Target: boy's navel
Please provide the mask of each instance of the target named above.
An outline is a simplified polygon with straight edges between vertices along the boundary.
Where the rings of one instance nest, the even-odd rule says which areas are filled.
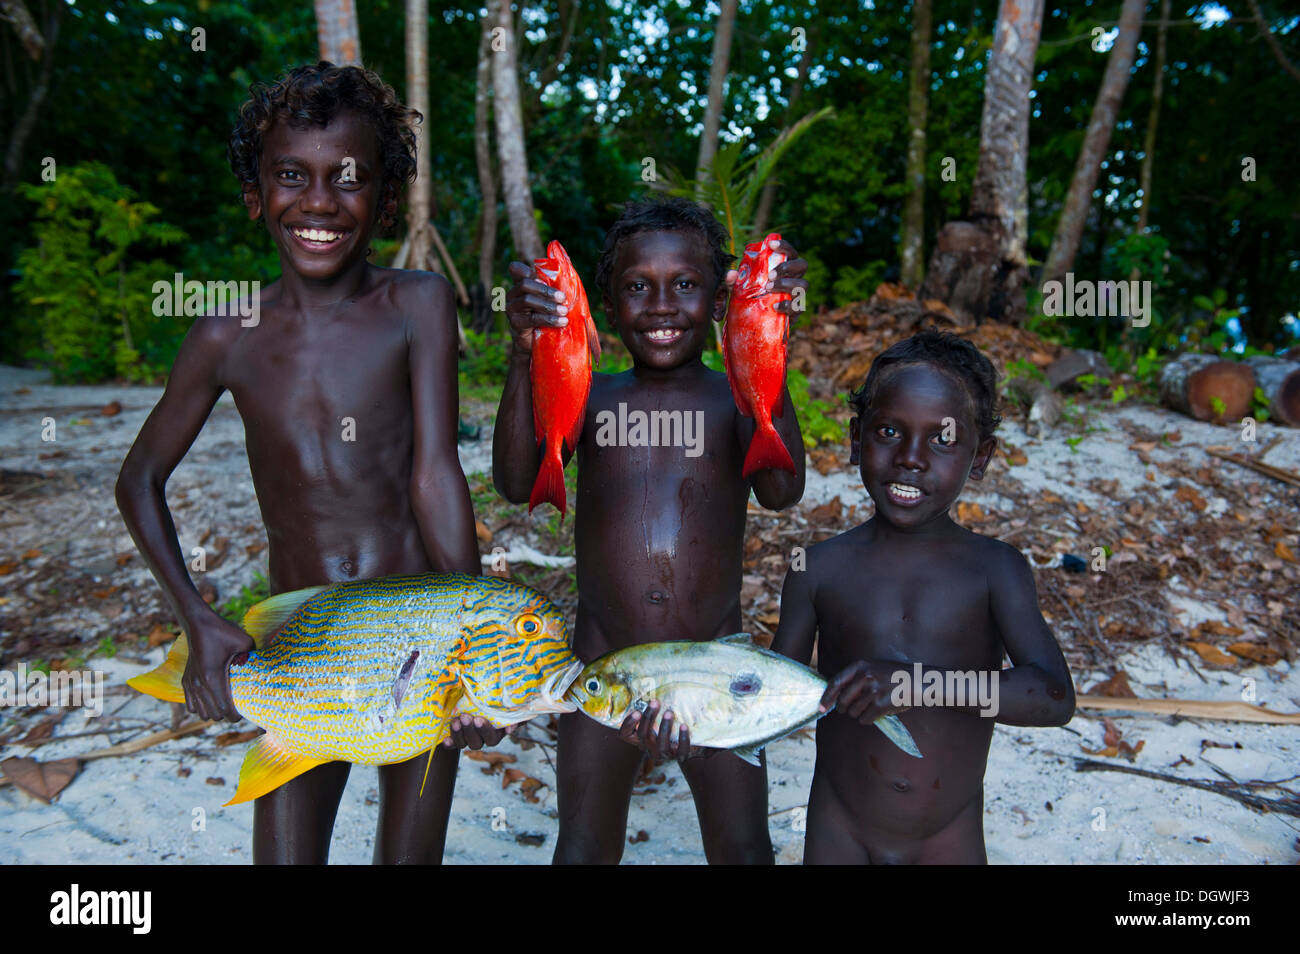
[[[651,590],[646,595],[646,601],[652,604],[660,604],[667,601],[668,597],[663,591],[657,590]]]

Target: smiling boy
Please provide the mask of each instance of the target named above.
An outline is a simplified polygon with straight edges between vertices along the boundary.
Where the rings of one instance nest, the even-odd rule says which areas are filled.
[[[807,550],[806,568],[787,572],[774,650],[807,664],[816,642],[820,671],[833,676],[821,703],[831,711],[816,725],[817,757],[807,815],[806,863],[984,863],[983,778],[994,722],[1024,726],[1063,726],[1074,713],[1074,689],[1064,658],[1038,607],[1031,569],[1016,548],[958,526],[948,514],[968,478],[981,480],[996,445],[996,372],[988,359],[963,338],[927,331],[894,345],[875,359],[862,389],[852,396],[851,457],[877,510],[868,522]],[[872,725],[881,716],[899,712],[924,758],[908,756]],[[948,688],[995,681],[992,707]],[[919,670],[926,687],[911,686]],[[1004,652],[1014,668],[1001,669]],[[928,691],[942,681],[944,692]]]
[[[237,318],[204,317],[195,321],[183,343],[164,391],[123,464],[117,487],[118,504],[132,535],[189,637],[191,652],[183,680],[187,708],[202,718],[237,720],[227,675],[231,658],[254,647],[249,637],[202,602],[186,570],[164,494],[167,479],[191,446],[220,395],[229,390],[243,419],[249,464],[269,543],[269,583],[271,594],[338,581],[437,571],[480,572],[469,491],[457,457],[457,339],[454,306],[448,283],[438,275],[380,268],[367,263],[373,231],[394,223],[400,189],[415,175],[413,114],[373,72],[323,63],[296,68],[271,86],[254,86],[230,140],[229,157],[251,219],[263,219],[280,256],[281,278],[261,291],[259,323],[249,327]],[[418,797],[426,758],[379,768],[380,819],[374,854],[376,862],[441,860],[459,753],[441,747],[434,758],[423,798]],[[336,761],[307,772],[254,802],[254,861],[323,864],[350,764]]]
[[[740,473],[755,424],[738,413],[726,378],[700,360],[726,305],[729,257],[724,248],[727,237],[711,211],[681,198],[631,203],[608,233],[595,278],[606,308],[634,362],[623,374],[595,374],[580,440],[575,531],[578,595],[574,650],[585,663],[626,645],[669,640],[710,640],[741,629],[742,547],[750,489],[768,509],[780,510],[800,500],[804,482],[802,439],[788,392],[776,427],[796,463],[797,472],[762,470],[745,481]],[[658,710],[652,707],[615,732],[578,713],[561,716],[557,764],[560,829],[554,861],[618,863],[623,852],[630,796],[643,753],[628,742],[678,758],[694,797],[709,862],[772,863],[765,768],[748,765],[730,752],[692,759],[688,725],[673,742],[671,713],[666,713],[657,735],[646,732]],[[513,502],[527,501],[542,457],[534,433],[529,367],[534,330],[565,324],[566,304],[520,262],[510,268],[516,283],[506,298],[512,336],[510,365],[494,435],[493,475],[499,492]],[[678,445],[632,439],[630,425],[619,432],[616,421],[668,419],[684,422]],[[804,264],[786,244],[789,260],[778,268],[773,287],[786,295],[807,287]]]

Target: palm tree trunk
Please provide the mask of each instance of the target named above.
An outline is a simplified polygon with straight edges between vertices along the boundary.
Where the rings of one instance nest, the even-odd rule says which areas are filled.
[[[1119,30],[1106,67],[1054,237],[1051,244],[1042,276],[1044,282],[1060,279],[1072,267],[1087,219],[1092,197],[1132,69],[1147,0],[1124,0],[1119,17]]]
[[[944,300],[958,317],[970,323],[991,319],[1020,323],[1027,313],[1024,288],[1028,278],[1025,247],[1027,239],[1026,182],[1030,104],[1034,60],[1040,34],[1044,0],[1000,0],[992,52],[988,63],[981,128],[979,162],[972,187],[969,221],[951,221],[941,228],[919,296]]]
[[[1155,57],[1153,62],[1154,74],[1152,97],[1145,134],[1143,158],[1140,171],[1140,184],[1142,199],[1137,226],[1137,234],[1144,234],[1149,226],[1152,201],[1153,174],[1157,133],[1163,95],[1163,85],[1166,51],[1167,28],[1172,0],[1161,0],[1161,18],[1158,29]]]
[[[339,65],[361,65],[361,50],[358,20],[354,0],[314,0],[317,24],[319,53],[320,59]]]
[[[920,285],[924,275],[924,204],[926,185],[926,149],[928,98],[930,82],[931,0],[914,0],[911,71],[909,95],[909,136],[906,181],[908,188],[901,225],[901,283],[914,289]]]
[[[485,296],[492,286],[497,226],[497,191],[492,167],[490,134],[491,82],[490,19],[484,23],[480,44],[476,76],[475,105],[475,154],[481,198],[481,210],[479,228],[478,278]],[[482,316],[476,316],[476,328],[480,323]]]
[[[428,83],[428,0],[405,0],[406,104],[420,113],[424,120],[416,127],[417,151],[417,173],[409,193],[407,221],[410,244],[406,268],[427,269],[433,264],[431,260],[432,241],[428,224],[432,218],[431,162],[428,151],[429,88]]]
[[[509,0],[490,0],[489,19],[501,30],[493,36],[491,47],[492,74],[498,153],[505,204],[516,256],[526,260],[542,257],[543,250],[531,193],[520,101],[516,47]]]
[[[696,175],[697,181],[704,180],[708,174],[717,150],[725,81],[728,68],[729,55],[737,8],[737,0],[720,0],[720,11],[715,29],[707,103],[698,157]]]

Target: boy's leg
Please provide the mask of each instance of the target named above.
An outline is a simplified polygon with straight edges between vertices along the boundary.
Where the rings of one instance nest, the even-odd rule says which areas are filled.
[[[380,818],[373,858],[375,864],[441,864],[458,766],[459,750],[439,745],[435,749],[431,765],[427,752],[401,763],[379,766]],[[426,765],[429,774],[425,782]],[[423,796],[419,793],[424,782]]]
[[[254,801],[254,828],[253,859],[255,864],[327,864],[333,825],[339,802],[351,768],[348,762],[330,762],[308,771]]]
[[[681,767],[693,794],[699,820],[706,858],[710,864],[774,864],[774,858],[768,825],[768,792],[764,753],[762,766],[752,766],[730,752],[721,752],[716,755],[682,761]]]
[[[808,805],[806,821],[804,864],[862,865],[871,863],[871,857],[858,838],[853,821],[829,786],[819,783],[815,775]]]
[[[579,712],[560,715],[557,751],[557,795],[560,826],[553,864],[618,864],[624,848],[630,799],[642,755],[639,749],[621,740],[617,730],[604,727]]]

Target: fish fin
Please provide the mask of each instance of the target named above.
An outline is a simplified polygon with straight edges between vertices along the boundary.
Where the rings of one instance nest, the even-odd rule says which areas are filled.
[[[724,332],[722,352],[725,370],[734,401],[739,412],[746,417],[754,417],[752,408],[741,392],[733,372],[731,361],[729,357],[730,343]]]
[[[401,704],[414,672],[420,654],[419,650],[413,650],[404,663],[394,683],[391,692],[396,708],[400,708]]]
[[[136,690],[167,702],[184,703],[185,698],[181,682],[187,663],[189,652],[188,641],[185,633],[181,633],[170,648],[162,664],[150,671],[127,680],[127,684]]]
[[[257,649],[262,649],[270,642],[269,637],[287,622],[301,605],[328,587],[317,586],[281,593],[253,605],[245,613],[242,623],[244,629],[253,639]]]
[[[718,643],[733,644],[748,646],[754,646],[753,635],[747,632],[742,632],[720,637],[714,641]]]
[[[268,733],[262,736],[248,749],[240,773],[238,787],[234,797],[224,807],[242,803],[262,796],[309,770],[328,761],[297,754],[286,749]]]
[[[740,758],[746,762],[756,767],[762,766],[758,755],[762,750],[762,746],[748,746],[732,749],[731,751]]]
[[[426,766],[419,793],[419,797],[422,797],[427,778],[431,765],[434,753],[436,747],[429,750]]]
[[[560,512],[562,519],[566,512],[567,501],[563,470],[563,465],[559,447],[549,447],[549,439],[546,454],[541,463],[529,501],[529,512],[542,503],[550,501]]]
[[[768,422],[766,427],[760,418],[747,452],[742,471],[742,478],[747,479],[755,472],[766,469],[781,469],[795,474],[796,470],[790,454],[779,434]]]
[[[593,368],[598,367],[601,359],[602,350],[596,326],[592,315],[588,307],[586,317],[586,332],[588,349],[591,356],[592,364]]]
[[[884,733],[886,737],[908,755],[917,758],[924,758],[909,731],[897,715],[888,715],[876,720],[874,724]]]

